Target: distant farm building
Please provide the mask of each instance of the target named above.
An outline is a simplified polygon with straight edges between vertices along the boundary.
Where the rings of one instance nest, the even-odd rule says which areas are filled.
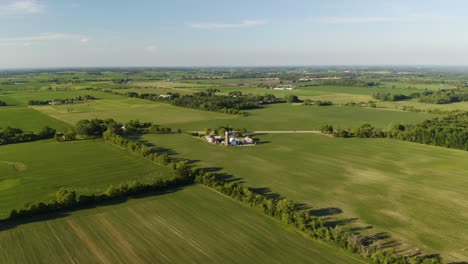
[[[274,87],[273,90],[293,90],[296,88],[290,85],[289,86],[281,87]]]
[[[244,137],[243,139],[239,139],[237,138],[238,132],[234,131],[235,132],[225,132],[225,134],[224,138],[220,136],[215,136],[211,135],[205,136],[205,139],[208,143],[225,145],[226,146],[235,146],[250,145],[254,145],[255,141],[252,137],[248,136]]]

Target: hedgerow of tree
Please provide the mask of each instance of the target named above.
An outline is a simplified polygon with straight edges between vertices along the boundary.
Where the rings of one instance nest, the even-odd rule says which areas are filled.
[[[438,91],[431,91],[427,90],[420,93],[413,93],[410,95],[397,94],[383,93],[376,93],[372,95],[376,99],[384,101],[399,101],[411,99],[418,99],[418,101],[423,103],[440,104],[447,104],[455,102],[461,102],[468,101],[468,90],[465,88],[458,88],[454,89],[442,89]]]
[[[159,154],[154,151],[154,147],[148,147],[138,142],[132,141],[119,135],[115,134],[110,130],[103,132],[103,138],[106,142],[111,143],[138,154],[147,159],[160,165],[169,167],[173,173],[173,177],[169,179],[165,179],[135,180],[128,183],[122,183],[118,185],[109,185],[104,191],[89,195],[79,195],[75,190],[68,188],[62,188],[56,194],[56,198],[48,202],[38,202],[25,204],[25,208],[17,210],[12,210],[8,219],[26,218],[31,216],[72,209],[80,206],[99,203],[106,200],[135,195],[160,191],[184,185],[193,184],[195,176],[200,172],[185,161],[170,160],[167,154]]]
[[[28,101],[28,105],[39,105],[58,104],[73,104],[87,101],[92,100],[96,100],[96,98],[90,95],[86,95],[82,96],[78,96],[73,98],[62,99],[46,100],[30,100]]]
[[[468,112],[464,112],[459,114],[436,118],[425,121],[419,124],[391,124],[387,130],[376,128],[369,124],[364,124],[355,130],[335,129],[330,125],[326,125],[322,127],[321,131],[326,134],[331,134],[337,137],[349,137],[354,136],[364,138],[381,138],[386,137],[424,144],[440,146],[444,147],[464,150],[468,150]]]
[[[311,238],[321,240],[352,253],[358,254],[376,264],[435,264],[442,263],[442,258],[439,256],[420,256],[408,257],[395,254],[391,249],[382,249],[378,242],[371,242],[357,233],[323,221],[310,215],[307,211],[301,210],[299,206],[293,201],[286,199],[271,197],[258,192],[254,189],[245,186],[239,183],[218,179],[215,175],[206,173],[199,173],[195,179],[196,183],[203,184],[220,192],[236,200],[262,211],[264,214],[277,219],[283,223],[292,227],[304,233]]]
[[[56,130],[49,127],[43,127],[40,131],[36,133],[32,132],[25,132],[18,128],[7,127],[5,128],[0,128],[0,145],[10,144],[34,141],[53,138],[56,132]]]
[[[189,95],[184,95],[182,96],[177,93],[170,93],[163,95],[153,94],[149,93],[139,94],[135,92],[129,92],[125,94],[130,97],[169,103],[175,106],[185,107],[207,111],[213,111],[231,114],[248,115],[244,110],[257,109],[266,104],[281,103],[285,100],[277,98],[273,94],[259,95],[248,95],[238,91],[229,92],[229,95],[214,95],[217,91],[211,89],[205,92],[199,92]]]
[[[102,126],[107,125],[101,135],[106,142],[116,145],[138,154],[151,161],[170,167],[174,174],[172,178],[167,180],[157,179],[144,181],[140,180],[116,185],[111,185],[104,191],[89,195],[80,195],[73,189],[62,188],[57,193],[55,199],[48,202],[38,202],[26,204],[24,209],[10,211],[9,219],[25,218],[48,213],[73,209],[80,206],[95,204],[111,199],[160,191],[175,187],[198,183],[203,184],[250,206],[260,209],[264,214],[278,219],[285,224],[297,229],[310,237],[324,241],[353,253],[357,253],[375,263],[426,264],[432,263],[436,264],[442,261],[440,257],[407,257],[394,254],[391,250],[379,249],[378,243],[370,243],[357,233],[332,225],[311,216],[306,211],[302,210],[291,200],[275,198],[262,194],[241,184],[218,179],[214,175],[204,173],[188,164],[188,162],[171,160],[167,154],[159,154],[154,151],[154,147],[150,147],[123,137],[117,133],[124,132],[115,128],[121,128],[120,124],[114,125],[109,118],[107,122],[97,120],[78,122],[86,128],[84,131],[93,135],[102,131]],[[328,127],[326,131],[333,131],[333,127]],[[95,132],[92,131],[89,127],[95,128]]]

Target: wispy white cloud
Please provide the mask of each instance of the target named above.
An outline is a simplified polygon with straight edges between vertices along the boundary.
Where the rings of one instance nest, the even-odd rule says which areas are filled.
[[[244,20],[238,23],[196,23],[190,24],[190,27],[197,29],[217,29],[238,28],[245,28],[259,26],[267,24],[267,20]]]
[[[429,14],[409,14],[402,16],[368,16],[346,17],[331,16],[327,17],[319,17],[318,22],[325,24],[351,24],[374,23],[402,22],[415,22],[438,21],[444,21],[453,20],[457,17],[448,16],[444,16]]]
[[[151,45],[146,46],[145,49],[147,51],[151,53],[153,53],[157,52],[158,48],[156,45],[151,44]]]
[[[40,43],[52,41],[58,41],[62,40],[79,42],[84,44],[88,43],[89,39],[87,36],[75,34],[57,33],[43,33],[38,35],[18,37],[4,38],[0,38],[0,45],[10,45],[25,46],[29,46]]]
[[[45,8],[46,7],[36,0],[22,0],[18,1],[15,1],[8,4],[6,4],[0,5],[0,14],[9,14],[13,15],[22,14],[35,14],[43,12]]]

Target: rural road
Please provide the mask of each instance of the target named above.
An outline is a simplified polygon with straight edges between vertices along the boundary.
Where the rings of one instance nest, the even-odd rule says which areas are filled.
[[[322,132],[320,131],[313,130],[309,131],[299,130],[291,130],[287,131],[248,131],[248,133],[259,134],[322,134]],[[192,133],[195,132],[200,133],[204,133],[204,131],[188,131]]]
[[[293,130],[291,131],[253,131],[250,133],[255,133],[255,134],[259,133],[272,134],[299,134],[308,133],[321,134],[321,131],[305,131],[297,130]]]

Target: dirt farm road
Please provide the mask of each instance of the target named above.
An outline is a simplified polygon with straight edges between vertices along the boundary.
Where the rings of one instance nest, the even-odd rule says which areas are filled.
[[[261,133],[268,134],[303,134],[311,133],[316,134],[322,134],[321,131],[305,131],[297,130],[294,130],[290,131],[253,131],[250,133],[259,134],[263,134]]]
[[[312,130],[311,131],[297,130],[286,130],[284,131],[248,131],[248,133],[253,134],[324,134],[320,131]],[[194,132],[200,133],[204,133],[204,131],[188,131],[191,133],[196,133]]]

